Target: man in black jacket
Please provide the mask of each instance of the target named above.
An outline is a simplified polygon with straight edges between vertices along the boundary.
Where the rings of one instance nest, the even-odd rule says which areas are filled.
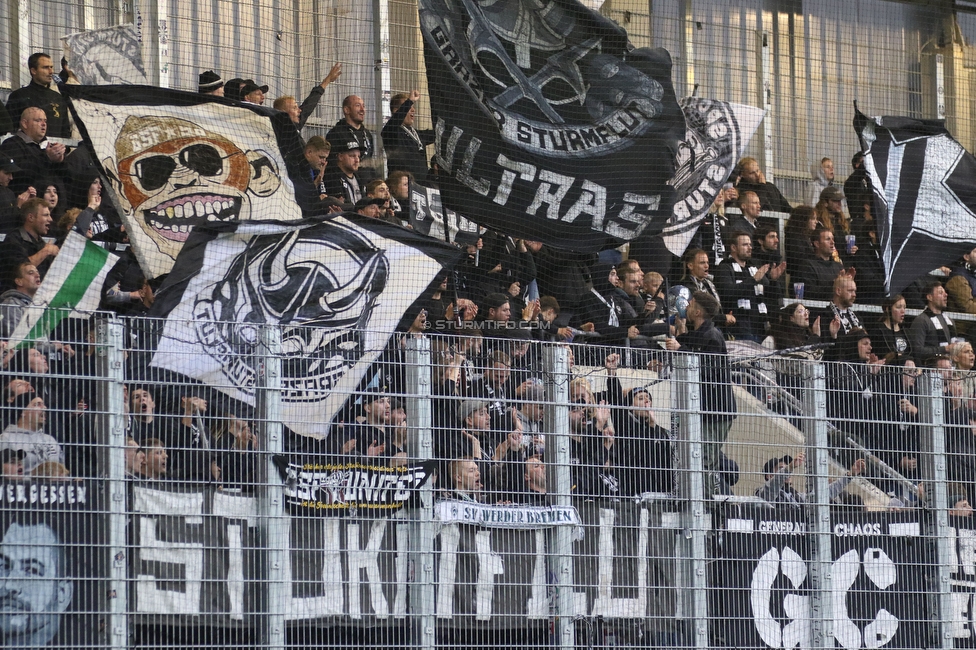
[[[372,134],[364,124],[365,116],[365,104],[361,97],[351,95],[342,100],[343,118],[337,122],[327,134],[327,138],[333,145],[332,154],[329,160],[330,166],[335,167],[338,155],[349,148],[337,145],[355,140],[358,144],[362,168],[360,172],[364,185],[377,177],[374,158],[374,144]]]
[[[28,107],[23,111],[19,121],[20,128],[14,135],[0,144],[0,155],[11,158],[22,171],[15,173],[9,187],[17,194],[22,193],[37,180],[44,178],[55,178],[61,181],[65,171],[64,161],[66,152],[65,146],[60,143],[54,143],[47,140],[48,128],[47,119],[43,109],[36,107]]]
[[[28,57],[28,65],[31,81],[28,85],[12,92],[9,97],[6,108],[12,123],[17,124],[21,119],[23,111],[30,106],[42,109],[46,115],[49,135],[53,137],[70,137],[70,126],[66,104],[61,94],[52,88],[54,76],[54,64],[49,54],[37,52]]]
[[[844,271],[843,264],[834,260],[835,246],[833,232],[819,226],[810,237],[816,257],[809,260],[804,260],[796,271],[793,278],[794,283],[800,282],[804,283],[804,297],[809,300],[818,300],[829,301],[832,297],[834,282],[840,273]]]
[[[766,289],[767,305],[778,306],[786,295],[786,264],[780,251],[778,226],[776,222],[763,220],[758,223],[755,234],[752,260],[756,266],[770,265],[769,284]],[[774,279],[774,270],[778,267],[783,268]]]
[[[44,199],[34,198],[26,202],[21,209],[23,221],[21,227],[11,233],[0,245],[0,268],[2,272],[1,280],[5,289],[14,287],[14,279],[21,263],[28,261],[36,267],[42,280],[59,251],[59,247],[44,240],[48,233],[48,229],[52,221],[49,207]]]
[[[851,163],[854,170],[844,183],[844,194],[847,198],[848,209],[852,222],[864,218],[864,204],[873,204],[873,194],[872,183],[864,165],[864,154],[858,151],[853,157]]]
[[[335,166],[330,164],[326,167],[322,181],[327,195],[349,204],[356,204],[365,194],[366,182],[361,173],[361,151],[358,141],[354,139],[330,141],[331,145],[331,154],[336,154]]]
[[[738,166],[739,179],[736,185],[740,198],[747,192],[755,192],[759,199],[762,211],[790,212],[792,208],[788,201],[774,184],[767,182],[756,158],[746,157],[740,160]]]
[[[773,276],[778,279],[785,269],[785,265],[773,267],[752,263],[752,238],[744,231],[734,231],[729,239],[728,248],[731,255],[715,268],[714,282],[722,302],[721,305],[723,312],[731,312],[735,318],[735,322],[728,331],[738,339],[758,342],[764,338],[768,313],[765,292]]]
[[[682,351],[700,354],[700,371],[703,465],[706,470],[714,470],[717,466],[720,450],[727,436],[737,412],[736,402],[732,387],[732,379],[724,337],[711,321],[720,313],[720,306],[717,300],[708,293],[696,292],[689,303],[685,320],[677,319],[675,327],[678,338],[668,338],[666,342],[667,350]],[[693,329],[687,330],[689,324]]]
[[[604,364],[607,371],[607,398],[610,405],[619,407],[611,410],[615,432],[611,456],[619,483],[620,494],[625,497],[639,496],[647,492],[670,493],[673,489],[673,448],[669,433],[656,424],[653,415],[653,401],[650,392],[644,386],[637,386],[625,394],[617,376],[620,354],[609,354]]]
[[[393,95],[390,100],[391,116],[382,130],[382,137],[387,157],[388,172],[405,171],[412,173],[417,181],[422,182],[426,179],[428,168],[428,161],[426,149],[434,140],[433,130],[417,131],[414,127],[416,101],[421,97],[419,91],[413,90],[410,94],[400,93]]]
[[[937,279],[926,283],[923,291],[926,301],[926,309],[915,318],[909,331],[909,336],[916,359],[922,362],[933,357],[946,353],[949,345],[957,338],[955,325],[951,318],[944,312],[947,307],[947,294],[942,284]]]

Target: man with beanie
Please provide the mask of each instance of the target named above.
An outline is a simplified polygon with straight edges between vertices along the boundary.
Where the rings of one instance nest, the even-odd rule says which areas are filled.
[[[203,94],[224,97],[224,80],[212,70],[208,70],[199,74],[198,93]]]
[[[234,78],[227,81],[224,86],[224,96],[229,99],[237,101],[241,100],[241,92],[240,92],[245,80],[241,78]]]

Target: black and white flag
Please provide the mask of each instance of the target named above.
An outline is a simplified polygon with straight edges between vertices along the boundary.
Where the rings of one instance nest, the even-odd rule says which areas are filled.
[[[686,132],[683,140],[679,143],[676,161],[677,167],[672,183],[675,189],[675,200],[672,214],[662,234],[666,245],[672,253],[679,256],[684,253],[737,162],[744,152],[765,114],[764,109],[706,98],[686,97],[680,103],[686,121]]]
[[[874,194],[873,208],[885,271],[885,287],[888,295],[895,295],[919,277],[934,268],[951,263],[976,247],[976,159],[948,134],[944,121],[888,116],[869,118],[857,110],[854,125],[865,154],[865,167],[873,186]]]
[[[435,472],[435,461],[428,461],[411,467],[392,467],[363,464],[353,462],[334,464],[288,464],[285,468],[285,484],[283,491],[286,506],[296,515],[374,515],[390,515],[402,509],[409,501],[417,496],[419,490]]]
[[[411,227],[416,231],[439,240],[465,244],[474,244],[480,236],[482,230],[473,222],[452,210],[443,207],[439,189],[427,187],[417,184],[410,184],[410,204],[409,215]]]
[[[137,25],[130,23],[70,34],[62,38],[67,59],[71,70],[81,84],[91,85],[110,84],[147,84],[147,77],[141,51],[141,41]]]
[[[543,241],[560,248],[591,251],[661,230],[672,213],[673,191],[669,183],[675,171],[675,155],[686,126],[671,83],[671,57],[664,49],[630,49],[625,30],[574,0],[504,0],[488,3],[471,0],[420,0],[419,12],[436,137],[434,160],[444,174],[438,178],[444,205],[486,226],[516,237]]]
[[[282,342],[282,404],[284,424],[299,434],[320,438],[327,436],[330,420],[384,349],[407,310],[425,292],[445,266],[452,266],[460,250],[394,225],[354,214],[328,219],[308,219],[295,222],[243,222],[215,224],[192,233],[159,293],[150,315],[167,318],[150,366],[169,370],[203,382],[246,404],[254,405],[256,372],[254,354],[261,325],[280,325]]]

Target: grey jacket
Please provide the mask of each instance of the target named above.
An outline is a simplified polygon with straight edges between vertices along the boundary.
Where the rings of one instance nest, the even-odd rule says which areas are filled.
[[[41,431],[30,431],[12,423],[0,435],[0,450],[11,449],[24,451],[26,455],[23,461],[24,474],[28,474],[37,466],[48,461],[64,462],[64,454],[61,446],[54,437]]]
[[[25,309],[31,302],[32,298],[26,294],[16,289],[12,289],[0,294],[0,337],[7,339],[9,338],[19,323]]]

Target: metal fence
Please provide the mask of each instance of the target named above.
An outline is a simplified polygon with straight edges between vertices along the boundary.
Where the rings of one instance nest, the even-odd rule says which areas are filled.
[[[157,356],[160,321],[103,319],[49,344],[12,354],[2,372],[5,389],[0,557],[0,637],[7,646],[242,648],[330,647],[822,647],[971,648],[976,538],[972,513],[974,425],[972,375],[951,367],[924,371],[873,363],[863,350],[837,350],[839,361],[819,361],[808,351],[777,353],[733,343],[727,357],[435,335],[395,336],[388,346],[360,333],[361,353],[378,353],[362,384],[345,394],[328,387],[322,363],[352,364],[348,338],[314,359],[299,344],[324,331],[262,326],[245,329],[206,381],[194,381],[209,360],[188,353],[175,365]],[[731,390],[735,407],[716,410],[722,392]],[[198,333],[230,325],[197,322]],[[732,384],[714,381],[727,369]]]

